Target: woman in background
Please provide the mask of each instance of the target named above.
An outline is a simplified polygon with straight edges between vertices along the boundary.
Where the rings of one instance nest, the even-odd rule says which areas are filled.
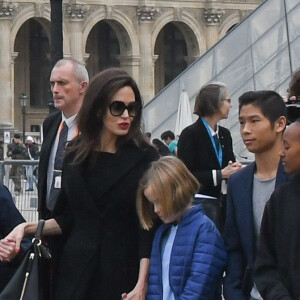
[[[194,111],[199,117],[195,123],[185,128],[180,135],[178,146],[178,156],[185,164],[190,171],[202,185],[198,192],[207,196],[216,197],[219,201],[219,206],[218,211],[214,215],[218,216],[214,221],[219,230],[222,231],[225,222],[226,204],[226,181],[230,175],[239,170],[243,166],[235,160],[232,144],[232,139],[229,130],[219,125],[218,122],[223,119],[227,119],[232,105],[228,89],[223,83],[218,82],[214,82],[206,85],[201,88],[196,98]]]

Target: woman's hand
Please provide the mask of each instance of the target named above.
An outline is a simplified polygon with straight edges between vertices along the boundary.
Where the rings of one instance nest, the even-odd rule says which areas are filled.
[[[14,239],[10,238],[5,238],[0,241],[0,260],[10,262],[17,254],[18,253],[15,248],[16,247],[16,243]]]
[[[24,229],[26,225],[26,223],[21,223],[12,230],[7,237],[2,240],[1,239],[0,248],[0,260],[5,261],[9,262],[20,250],[20,245],[22,240],[24,236]]]
[[[145,300],[147,292],[148,286],[147,282],[149,269],[150,262],[149,258],[142,258],[140,261],[140,265],[139,276],[138,281],[134,289],[129,293],[123,293],[121,296],[122,299],[131,300]]]
[[[139,285],[137,284],[133,290],[129,293],[123,293],[122,295],[122,299],[131,300],[145,300],[146,298],[147,287],[145,286]]]
[[[236,172],[242,168],[242,164],[238,162],[234,162],[234,163],[231,161],[229,161],[228,165],[223,169],[221,170],[222,176],[222,178],[229,178],[230,176],[231,175]]]

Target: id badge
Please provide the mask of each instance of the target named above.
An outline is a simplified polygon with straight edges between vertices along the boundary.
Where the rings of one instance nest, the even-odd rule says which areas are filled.
[[[60,189],[61,187],[61,176],[55,176],[55,179],[54,188]]]

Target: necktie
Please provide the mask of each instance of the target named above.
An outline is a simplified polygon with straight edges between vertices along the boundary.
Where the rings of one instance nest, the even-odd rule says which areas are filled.
[[[62,130],[61,130],[60,134],[57,148],[55,158],[53,176],[52,181],[49,198],[47,202],[47,207],[51,212],[54,209],[58,195],[60,191],[60,187],[58,188],[55,187],[56,179],[56,177],[61,177],[61,173],[63,164],[63,159],[66,142],[67,142],[68,128],[67,123],[63,122]]]
[[[217,152],[219,152],[220,146],[220,141],[216,133],[213,137],[215,142]]]

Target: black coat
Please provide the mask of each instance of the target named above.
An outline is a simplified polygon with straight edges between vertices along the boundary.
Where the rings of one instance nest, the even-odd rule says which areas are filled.
[[[299,215],[300,209],[300,172],[297,175],[291,178],[290,182],[280,186],[272,195],[266,205],[261,225],[259,244],[256,259],[254,277],[254,281],[263,299],[270,300],[274,299],[291,300],[300,300],[300,219]]]
[[[91,174],[82,173],[86,168],[82,165],[72,165],[72,155],[67,156],[64,162],[62,182],[62,189],[55,210],[56,220],[64,232],[69,234],[64,246],[58,270],[54,300],[86,300],[90,299],[113,300],[120,300],[122,292],[130,292],[134,287],[138,279],[139,259],[150,256],[153,234],[141,230],[136,211],[136,193],[139,180],[146,169],[152,161],[158,158],[157,152],[151,146],[146,150],[142,150],[133,145],[124,145],[118,151],[110,168],[106,165],[100,172],[106,172],[107,176],[100,181],[98,191],[89,191],[87,178],[91,178]],[[95,179],[100,168],[91,170]]]
[[[39,217],[44,219],[48,219],[50,217],[50,213],[46,207],[47,183],[47,175],[49,160],[53,144],[55,140],[60,123],[62,119],[62,114],[60,110],[49,115],[45,120],[43,124],[43,142],[41,147],[39,164],[38,189],[38,203]]]
[[[215,197],[219,197],[221,189],[221,179],[220,172],[218,172],[217,181],[217,186],[214,186],[212,174],[212,170],[220,170],[227,166],[229,161],[235,162],[235,157],[233,152],[231,135],[228,129],[227,129],[219,125],[219,137],[223,152],[222,168],[220,166],[216,154],[209,135],[200,117],[195,123],[185,128],[180,135],[177,155],[185,164],[197,179],[201,185],[199,192],[203,194]]]

